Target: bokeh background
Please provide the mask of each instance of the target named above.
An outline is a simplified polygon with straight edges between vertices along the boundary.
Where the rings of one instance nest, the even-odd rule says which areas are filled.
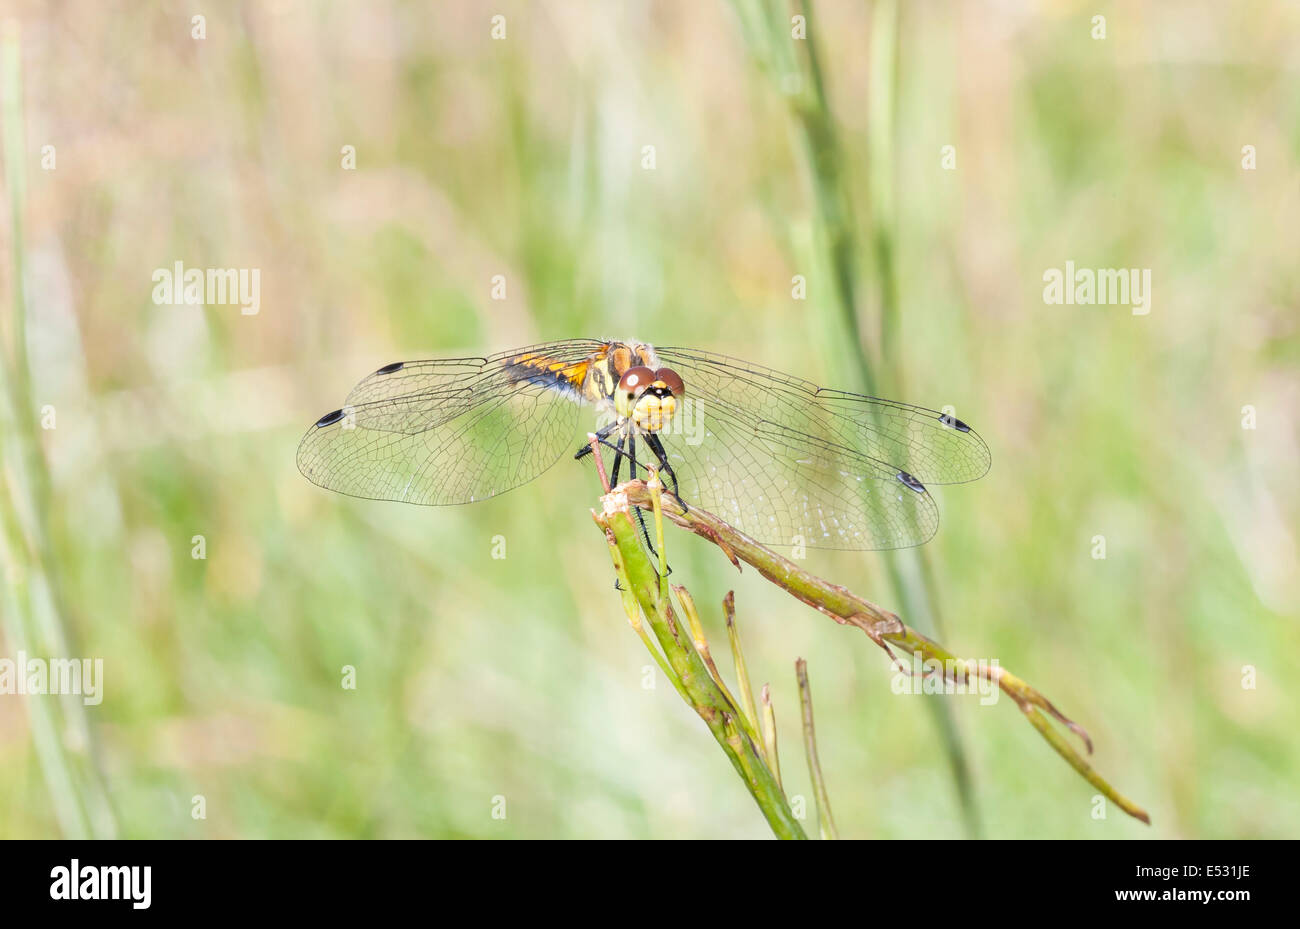
[[[0,695],[0,834],[6,837],[766,837],[766,824],[705,728],[662,679],[646,689],[647,655],[623,617],[604,542],[587,513],[598,499],[592,472],[571,462],[501,499],[435,510],[344,498],[309,485],[293,464],[298,437],[370,370],[396,359],[476,354],[562,337],[626,337],[719,350],[824,382],[958,411],[990,444],[994,469],[980,483],[937,490],[944,526],[920,554],[811,553],[804,565],[898,612],[964,655],[999,659],[1092,732],[1099,771],[1152,814],[1149,828],[1110,808],[1033,732],[1010,701],[895,696],[884,654],[681,532],[669,537],[675,581],[692,589],[728,674],[720,598],[734,588],[751,674],[774,690],[788,792],[811,797],[799,742],[795,657],[809,659],[823,767],[841,834],[856,837],[1295,837],[1300,830],[1298,483],[1300,383],[1300,8],[1278,2],[699,3],[260,2],[195,4],[10,0],[4,5],[5,171],[0,289],[6,373],[3,655],[93,656],[104,659],[104,703]],[[155,305],[152,273],[175,264],[261,269],[261,308]],[[1084,268],[1151,268],[1152,307],[1045,305],[1042,273],[1069,260]]]

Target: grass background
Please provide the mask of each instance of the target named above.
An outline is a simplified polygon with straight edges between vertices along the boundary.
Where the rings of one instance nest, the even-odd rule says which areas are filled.
[[[47,506],[22,479],[17,432],[5,433],[7,483],[46,522],[54,571],[42,572],[7,547],[8,609],[1,651],[103,657],[103,705],[0,696],[0,835],[116,834],[133,837],[763,837],[767,827],[706,731],[664,682],[644,688],[648,658],[622,616],[604,543],[587,515],[596,498],[592,472],[570,463],[502,499],[432,510],[345,498],[313,488],[293,466],[299,435],[371,369],[397,359],[483,353],[551,338],[615,336],[714,349],[823,381],[836,364],[831,280],[810,169],[781,75],[761,69],[742,25],[756,8],[712,3],[248,3],[185,5],[16,1],[4,13],[21,60],[22,194],[8,172],[4,200],[21,203],[21,248],[6,224],[0,287],[11,359],[18,274],[24,284],[33,404],[54,407],[57,427],[39,432],[53,488]],[[893,140],[871,136],[878,6],[820,2],[808,12],[839,147],[867,353],[882,310],[881,275],[897,281],[897,320],[882,370],[902,400],[957,409],[993,449],[993,471],[979,484],[937,490],[944,526],[927,549],[951,649],[1001,661],[1092,732],[1099,770],[1152,814],[1153,826],[1093,814],[1092,791],[1027,727],[1012,703],[948,698],[972,771],[983,834],[995,837],[1295,837],[1300,823],[1298,516],[1300,322],[1300,11],[1285,2],[935,2],[899,9]],[[690,586],[723,653],[720,597],[734,587],[751,674],[774,685],[789,793],[812,797],[799,753],[794,657],[810,661],[821,758],[841,834],[856,837],[957,837],[966,831],[927,699],[893,695],[882,654],[693,539],[672,536],[674,581]],[[174,264],[261,268],[261,310],[153,305],[151,273]],[[1072,260],[1079,266],[1152,269],[1151,315],[1115,306],[1044,306],[1042,273]],[[805,566],[889,607],[899,606],[878,554],[812,553]],[[870,232],[890,209],[896,239],[885,268]],[[773,40],[789,41],[790,10],[775,5]],[[489,299],[495,274],[506,275],[507,300]],[[808,300],[791,299],[793,275],[807,277]],[[506,40],[489,37],[494,12],[506,16]],[[193,12],[206,14],[206,39],[191,38]],[[342,666],[357,668],[357,690],[340,688]],[[341,169],[342,146],[356,146],[356,171]],[[1256,146],[1257,168],[1242,170],[1242,146]],[[956,170],[941,168],[942,146],[955,145]]]

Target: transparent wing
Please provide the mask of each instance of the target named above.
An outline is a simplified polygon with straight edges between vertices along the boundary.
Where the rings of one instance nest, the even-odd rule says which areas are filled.
[[[729,357],[687,348],[655,348],[661,365],[675,369],[684,379],[687,396],[725,398],[726,403],[750,418],[780,428],[806,433],[881,465],[893,474],[902,470],[924,484],[961,483],[978,479],[988,471],[992,458],[982,438],[962,421],[925,408],[883,399],[820,388],[806,380]]]
[[[924,543],[938,530],[938,510],[921,484],[895,468],[888,467],[824,439],[759,418],[721,396],[694,394],[687,380],[688,397],[662,440],[683,500],[713,513],[765,544],[853,550],[904,548]]]
[[[532,480],[554,464],[565,450],[574,446],[581,402],[578,392],[522,360],[540,357],[553,364],[578,364],[603,344],[594,340],[567,340],[506,352],[489,357],[420,361],[386,365],[357,384],[343,408],[321,418],[303,437],[296,456],[300,471],[314,484],[352,496],[433,505],[466,503],[498,495]]]

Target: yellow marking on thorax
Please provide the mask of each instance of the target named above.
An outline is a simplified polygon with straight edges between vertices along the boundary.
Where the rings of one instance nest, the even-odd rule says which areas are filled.
[[[610,342],[589,359],[590,368],[582,385],[583,396],[589,401],[598,404],[612,399],[624,372],[637,363],[631,347],[625,343]]]
[[[609,400],[612,395],[618,379],[615,375],[611,381],[610,360],[607,356],[590,359],[587,372],[581,387],[584,398],[595,404]]]

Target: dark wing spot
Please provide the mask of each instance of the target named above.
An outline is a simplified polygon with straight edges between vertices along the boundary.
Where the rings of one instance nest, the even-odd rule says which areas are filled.
[[[323,416],[314,424],[317,428],[331,425],[338,422],[344,418],[344,412],[341,408]]]
[[[918,493],[924,493],[926,489],[923,484],[910,474],[904,471],[899,471],[896,477],[908,488]]]
[[[376,375],[383,375],[390,374],[402,369],[404,366],[404,362],[395,362],[382,367],[375,372]]]
[[[940,414],[939,419],[944,425],[962,432],[970,432],[970,428],[967,424],[951,415]]]

